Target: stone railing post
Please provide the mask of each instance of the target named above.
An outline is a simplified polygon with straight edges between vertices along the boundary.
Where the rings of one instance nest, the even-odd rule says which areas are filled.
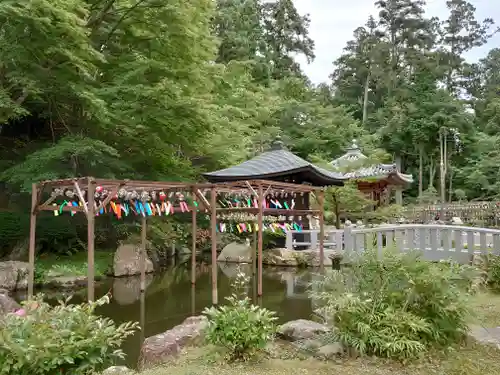
[[[344,249],[345,253],[354,251],[354,242],[351,225],[346,225],[344,228]]]
[[[315,230],[310,232],[310,249],[316,250],[318,246],[318,231]]]

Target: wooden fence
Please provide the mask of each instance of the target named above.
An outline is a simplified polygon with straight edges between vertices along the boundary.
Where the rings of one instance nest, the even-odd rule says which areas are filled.
[[[422,205],[406,206],[402,213],[407,220],[414,223],[427,223],[434,220],[437,217],[444,221],[449,221],[454,217],[458,217],[466,224],[480,226],[496,227],[500,226],[500,202],[467,202],[459,203],[457,202],[447,203],[443,205],[438,204],[434,205]]]
[[[404,224],[398,225],[365,228],[347,227],[341,230],[333,229],[325,229],[325,255],[333,251],[340,253],[358,252],[368,248],[376,248],[380,251],[385,247],[395,246],[399,251],[419,250],[423,252],[423,258],[434,261],[450,259],[462,263],[470,263],[474,254],[480,254],[491,253],[500,255],[500,230],[493,229],[448,225]],[[319,242],[319,230],[304,230],[302,231],[288,231],[286,238],[286,248],[290,250],[297,249],[317,249]]]

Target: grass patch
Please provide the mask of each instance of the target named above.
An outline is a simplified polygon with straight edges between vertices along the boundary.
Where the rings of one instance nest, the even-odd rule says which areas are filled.
[[[268,358],[254,362],[225,364],[216,360],[210,355],[200,349],[191,349],[179,360],[171,364],[141,373],[141,375],[289,375],[329,375],[333,374],[344,375],[496,375],[500,373],[500,364],[498,360],[500,353],[496,348],[477,345],[470,346],[446,354],[438,354],[420,361],[404,365],[398,362],[368,357],[355,359],[351,358],[341,359],[334,361],[323,361],[311,358],[305,359],[284,359]]]
[[[53,277],[68,276],[77,277],[79,276],[87,276],[87,252],[80,252],[70,255],[62,255],[44,254],[37,258],[35,264],[35,276],[36,282],[42,283]],[[112,266],[114,253],[110,251],[95,251],[95,276],[98,277],[106,276]]]
[[[500,326],[500,294],[496,294],[491,292],[481,292],[471,297],[470,302],[472,304],[472,308],[475,314],[471,323],[481,325],[487,327],[495,327]]]
[[[472,343],[466,346],[451,350],[446,353],[430,353],[425,359],[412,362],[404,365],[399,362],[377,358],[368,357],[360,358],[344,358],[333,361],[323,361],[309,357],[291,349],[291,345],[281,346],[272,355],[253,362],[228,364],[221,360],[222,356],[210,348],[192,348],[177,360],[165,366],[143,372],[139,375],[294,375],[329,375],[334,374],[345,375],[500,375],[500,350],[493,347]],[[486,291],[472,296],[470,302],[475,312],[471,324],[478,324],[488,327],[500,326],[500,296]]]

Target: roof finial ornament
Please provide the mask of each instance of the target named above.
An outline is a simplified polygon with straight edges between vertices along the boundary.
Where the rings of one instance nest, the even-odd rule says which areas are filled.
[[[274,141],[271,143],[270,150],[274,151],[279,150],[283,150],[284,148],[284,144],[281,139],[281,136],[279,135],[277,135]]]
[[[347,148],[347,154],[349,154],[356,153],[356,154],[360,152],[360,151],[359,147],[357,143],[357,139],[352,139],[352,143],[351,143],[350,147]]]

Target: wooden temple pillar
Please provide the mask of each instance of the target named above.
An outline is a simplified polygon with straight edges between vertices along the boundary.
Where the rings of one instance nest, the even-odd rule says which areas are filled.
[[[324,230],[324,208],[325,194],[324,190],[320,190],[322,191],[319,191],[319,195],[318,200],[320,213],[319,211],[319,247],[320,267],[320,271],[323,272],[324,270],[324,239],[325,235]]]
[[[395,189],[395,198],[396,204],[401,205],[403,204],[403,190],[401,186],[396,186]],[[395,161],[396,167],[397,172],[400,172],[402,163],[401,157],[400,155],[396,155]]]

